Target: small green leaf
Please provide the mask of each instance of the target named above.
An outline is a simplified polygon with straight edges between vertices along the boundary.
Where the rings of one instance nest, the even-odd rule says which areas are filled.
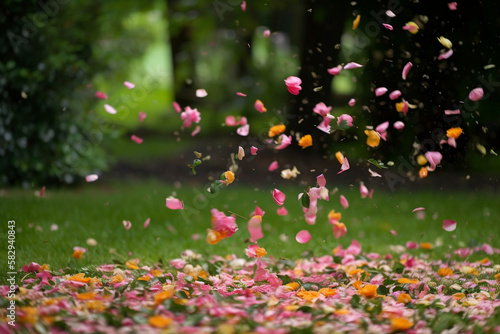
[[[309,208],[310,204],[310,198],[308,194],[307,193],[303,193],[302,197],[301,198],[302,206],[308,208]]]
[[[361,306],[360,301],[360,296],[358,295],[353,295],[351,299],[350,303],[353,308],[359,308]]]
[[[387,169],[388,167],[383,164],[383,163],[372,158],[368,160],[368,162],[378,167],[379,168],[383,169]]]
[[[379,285],[377,289],[377,294],[382,295],[388,295],[390,291],[389,288],[388,288],[384,285]]]

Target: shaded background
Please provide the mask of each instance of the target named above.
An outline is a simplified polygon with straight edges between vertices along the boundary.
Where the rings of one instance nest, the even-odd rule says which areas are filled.
[[[246,11],[241,10],[241,1],[105,1],[3,1],[0,19],[3,33],[0,38],[0,181],[2,185],[38,189],[45,185],[79,184],[87,174],[95,173],[105,180],[158,179],[169,182],[208,183],[232,164],[230,156],[241,146],[247,150],[247,158],[239,163],[238,182],[280,183],[279,170],[296,166],[302,171],[296,181],[309,186],[317,174],[324,173],[337,184],[350,184],[364,180],[392,190],[398,186],[436,185],[498,188],[499,161],[496,153],[498,146],[500,87],[499,67],[494,67],[498,54],[500,20],[496,15],[500,6],[495,2],[459,3],[457,11],[451,11],[446,3],[425,4],[402,1],[355,3],[348,1],[276,1],[247,5]],[[311,111],[318,101],[333,106],[332,115],[347,113],[354,117],[354,128],[340,129],[329,135],[315,129],[322,119]],[[266,135],[269,126],[284,123],[292,137],[311,133],[314,146],[303,150],[295,144],[283,151],[274,150]],[[423,180],[419,180],[415,157],[429,150],[443,152],[442,167]],[[182,121],[172,105],[175,100],[183,107],[197,108],[201,113],[201,132],[192,138],[190,129],[182,129]],[[406,117],[396,111],[394,103],[385,96],[375,98],[374,89],[381,86],[401,90],[405,98],[416,106]],[[366,146],[365,126],[374,126],[390,120],[388,140],[375,149]],[[236,128],[222,126],[227,115],[248,117],[250,135],[244,138],[236,134]],[[465,132],[457,141],[457,148],[438,145],[447,128],[461,126]],[[292,75],[301,77],[303,90],[297,97],[289,94],[282,80]],[[363,64],[364,68],[345,71],[333,78],[326,69],[352,61]],[[444,48],[436,39],[443,35],[453,42],[454,55],[446,60],[436,60]],[[188,166],[194,158],[194,150],[210,156],[199,168],[195,177]],[[340,166],[333,155],[341,150],[351,163],[351,171],[337,175]],[[486,96],[478,104],[467,99],[469,90],[482,86]],[[408,21],[415,21],[422,29],[414,35],[400,28]],[[371,158],[395,165],[382,171],[366,161]],[[414,64],[407,81],[401,79],[402,67],[410,60]],[[257,98],[264,103],[269,112],[260,115],[252,106]],[[444,109],[461,109],[461,115],[443,118]],[[280,169],[272,174],[266,170],[272,160],[279,160]],[[407,127],[402,131],[393,130],[392,122],[403,120]],[[114,106],[119,113],[111,115],[104,111],[104,103]],[[95,91],[103,91],[109,96],[105,101],[94,98]],[[144,139],[140,146],[129,139],[132,133]],[[368,167],[384,175],[375,179],[369,177]],[[251,144],[260,149],[255,158],[248,155]],[[196,89],[206,89],[208,97],[196,98]],[[121,84],[127,79],[137,86],[130,91]],[[352,22],[359,13],[362,22],[355,31]],[[141,111],[147,112],[147,119],[140,124],[137,114]],[[382,22],[394,25],[393,31],[382,28]],[[390,8],[397,16],[391,19],[384,13]],[[356,105],[350,108],[346,102],[356,97]],[[265,29],[272,31],[269,39],[262,36]],[[235,92],[244,92],[246,97],[237,96]]]

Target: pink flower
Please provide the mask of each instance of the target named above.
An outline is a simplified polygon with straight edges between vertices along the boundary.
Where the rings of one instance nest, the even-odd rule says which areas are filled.
[[[389,95],[389,98],[392,100],[394,100],[398,98],[402,95],[401,91],[397,90],[392,91]]]
[[[24,265],[22,266],[22,270],[27,273],[32,272],[38,272],[40,268],[40,265],[38,263],[32,262],[28,265]]]
[[[332,108],[333,107],[328,107],[322,102],[318,103],[317,103],[313,110],[313,112],[314,112],[322,116],[322,117],[326,117],[330,112]]]
[[[349,204],[345,196],[344,195],[340,195],[340,204],[344,207],[342,208],[347,209],[349,206]]]
[[[273,171],[279,168],[278,162],[277,161],[273,161],[273,163],[272,161],[268,168],[268,171]]]
[[[147,116],[147,114],[146,113],[141,111],[142,112],[139,112],[138,116],[139,122],[143,122]]]
[[[413,66],[414,65],[410,62],[408,62],[404,67],[402,73],[402,79],[405,80],[406,80],[407,76],[409,72]]]
[[[349,62],[351,63],[346,64],[343,69],[346,70],[354,69],[356,68],[360,68],[364,66],[354,62]]]
[[[170,261],[170,265],[174,267],[174,268],[178,270],[182,269],[186,265],[186,261],[185,261],[181,259],[174,259]]]
[[[131,226],[132,226],[131,222],[127,220],[123,220],[123,222],[122,222],[126,230],[130,230]]]
[[[333,233],[336,239],[345,235],[347,231],[344,223],[339,223],[341,222],[334,221],[333,224]]]
[[[347,126],[353,126],[353,120],[352,116],[351,116],[347,114],[341,114],[337,119],[337,125],[340,125],[344,120],[347,124]]]
[[[311,239],[311,235],[309,231],[305,230],[300,230],[296,235],[296,241],[300,243],[304,244],[310,241]]]
[[[183,202],[178,199],[171,196],[167,198],[166,199],[166,207],[172,210],[176,210],[183,209]]]
[[[441,162],[442,156],[440,152],[434,151],[429,151],[425,153],[425,157],[430,164],[431,166],[426,168],[430,171],[434,171],[437,165]]]
[[[284,203],[286,197],[284,193],[279,190],[275,188],[273,191],[273,198],[276,203],[280,206],[282,206]]]
[[[254,146],[251,146],[250,151],[251,149],[251,155],[257,155],[258,148]]]
[[[250,236],[250,240],[251,242],[255,242],[260,239],[263,238],[262,225],[262,217],[259,215],[253,215],[255,216],[251,217],[247,224],[247,228],[249,232]]]
[[[123,83],[125,87],[129,89],[133,89],[135,86],[136,85],[130,82],[126,81]]]
[[[98,175],[96,174],[91,174],[87,175],[85,179],[86,179],[86,182],[93,182],[97,180],[98,179]]]
[[[238,229],[237,225],[236,225],[234,216],[227,216],[222,212],[214,208],[211,210],[212,220],[212,228],[216,231],[224,235],[226,238],[232,236]]]
[[[201,98],[206,97],[208,94],[205,89],[197,89],[195,93],[196,97]]]
[[[141,144],[143,141],[143,139],[135,135],[131,135],[131,140],[137,143],[137,144]]]
[[[443,220],[443,223],[442,228],[446,231],[450,232],[455,230],[457,225],[457,222],[453,220]]]
[[[110,114],[116,114],[117,112],[115,108],[110,105],[106,104],[104,104],[104,107],[107,113],[108,112]]]
[[[262,218],[265,214],[265,210],[264,212],[259,206],[256,206],[255,210],[250,214],[250,217],[257,215],[261,216]]]
[[[384,95],[388,90],[388,89],[384,87],[380,87],[375,89],[375,94],[377,97],[380,96]]]
[[[278,139],[278,145],[274,147],[276,148],[274,149],[281,150],[285,148],[290,145],[292,141],[292,137],[290,136],[286,136],[285,134],[281,134]]]
[[[181,118],[184,122],[183,121],[183,126],[184,128],[188,128],[192,125],[193,121],[195,123],[199,123],[201,119],[200,112],[196,109],[191,109],[188,105],[181,114]]]
[[[277,214],[281,216],[285,216],[289,214],[288,213],[287,209],[283,206],[281,208],[280,206],[277,210]]]
[[[237,132],[238,135],[243,136],[248,136],[249,132],[249,124],[246,124],[238,128],[236,132]]]
[[[101,91],[98,91],[95,93],[95,97],[101,99],[105,100],[106,99],[108,98],[106,94]]]
[[[354,98],[352,98],[348,101],[348,105],[352,107],[353,106],[355,105],[356,101]]]
[[[472,90],[469,94],[469,99],[473,101],[478,101],[482,99],[484,94],[484,93],[483,89],[479,87]]]
[[[406,248],[410,249],[414,249],[418,248],[418,243],[416,242],[408,241],[406,244]]]
[[[327,70],[329,74],[334,75],[334,76],[338,74],[342,69],[342,67],[343,66],[339,65],[338,66],[331,68]]]
[[[393,125],[394,128],[398,130],[402,130],[405,126],[405,124],[401,121],[396,121]]]
[[[361,198],[366,198],[368,196],[369,192],[366,186],[361,182],[360,185],[360,190]]]
[[[302,82],[303,81],[299,78],[295,76],[289,76],[285,81],[285,85],[286,85],[289,92],[294,95],[298,95],[300,90],[302,90],[302,87],[300,86]]]

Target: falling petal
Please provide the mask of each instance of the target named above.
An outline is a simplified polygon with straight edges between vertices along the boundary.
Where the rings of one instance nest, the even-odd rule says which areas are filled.
[[[397,234],[397,232],[396,231],[391,229],[390,232],[392,234],[396,236]]]
[[[255,215],[248,221],[247,226],[247,228],[249,232],[250,236],[250,240],[251,242],[255,242],[260,239],[263,238],[262,225],[262,217],[259,215]]]
[[[262,102],[263,101],[257,100],[256,100],[254,104],[254,108],[261,113],[263,113],[267,111],[267,110]]]
[[[442,156],[443,155],[439,152],[435,151],[428,151],[425,153],[425,157],[431,165],[428,169],[430,171],[434,171],[437,165],[441,162]]]
[[[337,125],[342,126],[342,124],[345,124],[347,126],[353,126],[353,120],[352,116],[351,116],[347,114],[341,114],[337,119]]]
[[[336,239],[337,239],[345,235],[347,231],[346,228],[345,224],[337,221],[334,221],[333,224],[333,233]]]
[[[360,20],[360,15],[357,15],[353,22],[352,29],[354,30],[359,26]]]
[[[277,161],[273,161],[273,163],[272,161],[268,168],[268,171],[273,171],[279,168],[278,162]]]
[[[353,62],[349,62],[351,63],[346,64],[343,69],[346,70],[347,70],[363,67],[363,65]]]
[[[457,110],[446,110],[443,112],[447,115],[457,115],[461,114],[461,113],[460,109],[455,109]]]
[[[271,35],[271,33],[269,29],[265,29],[267,30],[264,30],[263,35],[266,39],[267,38]]]
[[[486,155],[486,148],[482,145],[480,143],[476,143],[476,147],[481,154]]]
[[[143,225],[143,228],[146,229],[148,227],[150,222],[150,218],[147,218]]]
[[[130,229],[132,225],[130,221],[124,220],[123,219],[123,224],[126,230],[130,230]]]
[[[251,155],[257,155],[258,148],[254,146],[251,146],[250,151],[251,151]]]
[[[409,109],[409,105],[407,101],[404,101],[396,103],[396,110],[399,112],[403,112],[403,113],[406,117],[406,115]]]
[[[448,138],[458,139],[458,138],[463,132],[463,130],[459,127],[456,127],[448,129],[446,133]]]
[[[206,97],[208,94],[205,89],[197,89],[196,92],[196,97],[201,98]]]
[[[98,175],[96,174],[89,174],[91,175],[87,175],[85,179],[86,179],[86,182],[93,182],[97,180],[98,179]]]
[[[440,43],[445,47],[449,49],[453,48],[452,47],[452,42],[448,39],[443,36],[441,36],[437,38]]]
[[[246,10],[246,1],[242,1],[241,5],[241,9],[244,13]]]
[[[386,132],[387,129],[389,125],[389,122],[387,121],[385,122],[384,122],[380,124],[376,127],[375,131],[379,132],[380,134]]]
[[[249,132],[249,124],[246,124],[238,128],[236,132],[237,132],[238,135],[243,136],[248,136]]]
[[[318,176],[317,177],[317,182],[320,187],[325,187],[326,185],[326,180],[323,174],[322,174]]]
[[[274,149],[281,150],[287,147],[292,143],[292,139],[291,135],[287,136],[284,134],[282,134],[278,139],[278,145],[274,147],[276,148]]]
[[[482,99],[484,94],[484,92],[482,88],[479,87],[474,89],[469,93],[469,99],[473,101],[478,101]]]
[[[405,126],[405,124],[401,121],[396,121],[393,125],[394,128],[398,130],[402,130]]]
[[[406,80],[407,76],[409,72],[413,66],[414,65],[410,62],[408,62],[404,67],[402,73],[402,79],[405,80]]]
[[[131,135],[131,140],[137,143],[137,144],[141,144],[143,141],[143,139],[135,135]]]
[[[394,91],[389,94],[389,98],[392,100],[394,100],[398,98],[402,95],[401,91],[397,90]]]
[[[286,169],[281,171],[281,177],[285,179],[288,179],[295,178],[300,174],[301,174],[299,170],[295,167],[297,166],[293,166],[293,169]]]
[[[338,150],[335,154],[336,159],[338,160],[340,164],[343,164],[344,159],[344,155],[339,151]]]
[[[268,133],[269,138],[270,137],[273,137],[278,135],[282,133],[286,130],[286,126],[282,124],[278,124],[280,125],[275,125],[271,127]]]
[[[342,70],[342,66],[340,65],[337,66],[332,68],[331,68],[327,70],[328,73],[335,76],[336,75]]]
[[[426,209],[423,207],[418,207],[414,209],[413,208],[412,212],[422,211]]]
[[[166,207],[172,210],[179,210],[184,208],[183,203],[183,202],[178,199],[171,196],[167,198],[166,199]]]
[[[110,114],[116,114],[117,112],[115,108],[107,104],[104,104],[104,107],[107,113],[108,112]]]
[[[446,231],[451,232],[455,230],[457,226],[457,222],[453,220],[443,220],[443,223],[442,228]]]
[[[349,205],[348,201],[344,195],[340,195],[340,204],[344,207],[342,208],[346,209],[350,206]]]
[[[182,110],[181,109],[180,105],[176,102],[174,101],[172,104],[174,108],[174,109],[177,113],[181,113]]]
[[[302,147],[302,149],[304,149],[312,145],[313,144],[311,135],[308,134],[300,138],[298,145]]]
[[[289,76],[285,81],[285,85],[286,85],[289,92],[294,95],[298,95],[300,90],[302,90],[302,88],[300,85],[302,82],[303,81],[299,78],[295,76]]]
[[[196,128],[191,132],[191,136],[193,137],[201,131],[201,126],[197,125],[199,126],[194,127]]]
[[[387,10],[386,13],[387,16],[392,18],[396,16],[396,14],[390,10]]]
[[[279,190],[275,188],[273,191],[273,198],[276,203],[280,206],[282,206],[284,203],[286,197],[284,193]]]
[[[380,137],[378,133],[376,131],[372,130],[366,130],[363,132],[367,135],[367,139],[366,142],[368,146],[373,147],[373,148],[378,146],[380,143]]]
[[[136,85],[130,82],[126,81],[123,83],[125,87],[129,89],[133,89],[135,86]]]
[[[288,213],[287,209],[283,206],[281,208],[280,206],[277,210],[277,214],[281,216],[285,216],[289,214]]]
[[[380,87],[375,89],[375,94],[377,97],[380,96],[384,95],[388,90],[388,89],[384,87]]]
[[[411,21],[409,22],[407,22],[405,26],[403,26],[402,30],[406,30],[413,34],[416,34],[418,32],[419,28],[419,27],[415,22]]]
[[[452,2],[448,3],[448,6],[450,10],[457,10],[457,2]]]
[[[352,107],[353,106],[355,105],[356,101],[354,98],[352,98],[348,101],[348,105]]]
[[[247,95],[241,92],[237,92],[236,95],[243,97],[246,97]]]
[[[370,174],[370,176],[375,177],[381,177],[383,176],[378,173],[373,171],[369,168],[369,170],[368,170]]]
[[[350,167],[347,157],[344,157],[343,160],[341,167],[341,170],[336,174],[340,174],[350,169]]]
[[[95,93],[95,97],[101,99],[105,100],[106,99],[108,98],[106,94],[101,91],[98,91]]]
[[[438,56],[438,60],[440,60],[447,59],[453,55],[453,51],[454,50],[450,49],[449,50],[444,53],[443,53]]]
[[[310,241],[311,239],[311,235],[309,231],[305,230],[300,230],[296,235],[296,241],[300,243],[304,244]]]
[[[360,185],[360,190],[361,198],[366,198],[368,196],[369,192],[366,186],[361,182]]]
[[[143,122],[147,116],[147,114],[146,113],[141,111],[142,112],[139,112],[138,116],[139,122]]]
[[[237,156],[239,160],[242,160],[245,155],[245,151],[244,150],[240,145],[238,149],[238,154]]]
[[[44,186],[43,185],[40,191],[40,197],[43,198],[45,193],[46,187]]]
[[[392,31],[393,30],[393,26],[389,24],[384,23],[382,24],[384,27],[385,28]]]
[[[97,241],[96,240],[92,238],[88,238],[86,241],[87,245],[91,246],[95,246],[97,245]]]

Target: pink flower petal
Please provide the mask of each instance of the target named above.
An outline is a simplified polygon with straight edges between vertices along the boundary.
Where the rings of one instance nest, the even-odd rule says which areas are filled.
[[[353,62],[349,62],[351,63],[346,64],[343,69],[345,70],[356,69],[354,68],[359,68],[363,67],[363,65]]]
[[[346,209],[350,206],[349,205],[348,201],[344,195],[340,195],[340,204],[344,207],[342,208]]]
[[[239,146],[238,151],[238,152],[237,156],[239,160],[242,160],[245,155],[245,151],[244,151],[243,147]]]
[[[125,87],[129,89],[133,89],[135,86],[136,85],[130,82],[126,81],[123,83]]]
[[[390,232],[392,234],[396,236],[397,234],[397,232],[396,231],[391,229]]]
[[[457,222],[453,220],[443,220],[443,223],[442,228],[446,231],[450,232],[455,230],[457,226]]]
[[[255,242],[260,239],[263,238],[262,225],[262,217],[258,215],[255,215],[248,221],[247,226],[250,236],[250,240],[251,242]]]
[[[143,228],[146,229],[148,227],[150,222],[150,218],[147,218],[143,225]]]
[[[459,115],[461,113],[460,109],[455,109],[457,110],[446,110],[443,112],[447,115]]]
[[[368,196],[369,192],[366,186],[361,182],[360,185],[360,190],[361,198],[366,198]]]
[[[374,193],[374,189],[371,189],[369,192],[369,196],[368,194],[369,199],[372,199]]]
[[[269,29],[265,29],[267,30],[264,30],[263,35],[266,39],[267,38],[271,35],[271,33]]]
[[[201,131],[201,126],[197,125],[199,126],[195,126],[197,127],[191,132],[191,136],[193,137]]]
[[[351,116],[347,114],[341,114],[337,119],[337,125],[339,125],[343,122],[341,121],[346,121],[348,126],[353,126],[353,120],[352,116]]]
[[[300,243],[304,244],[310,241],[311,239],[311,235],[309,231],[305,230],[300,230],[296,235],[296,241]]]
[[[123,219],[123,224],[126,230],[130,230],[130,229],[132,225],[130,221],[124,220]]]
[[[257,155],[258,148],[254,146],[251,146],[250,151],[251,149],[251,155]]]
[[[255,210],[250,215],[251,217],[257,215],[263,217],[264,217],[265,213],[265,211],[264,211],[258,206],[256,206]]]
[[[181,109],[180,105],[176,102],[174,101],[172,104],[174,108],[174,109],[177,113],[181,113],[182,110]]]
[[[317,182],[320,187],[325,187],[326,185],[326,180],[323,174],[322,174],[318,176],[317,177]]]
[[[246,97],[247,95],[241,92],[237,92],[236,95],[243,97]]]
[[[412,212],[422,211],[426,209],[423,207],[418,207],[414,209],[413,208]]]
[[[284,193],[279,190],[275,188],[273,191],[273,198],[276,203],[280,206],[282,206],[284,203],[286,197]]]
[[[246,124],[238,128],[236,132],[237,132],[238,135],[243,136],[248,136],[249,132],[249,124]]]
[[[284,149],[292,143],[292,139],[291,135],[289,136],[284,135],[286,134],[282,134],[279,136],[278,143],[279,143],[276,147],[275,145],[275,149],[280,150]]]
[[[346,228],[345,224],[335,221],[333,223],[333,233],[336,239],[337,239],[345,235],[347,231]]]
[[[429,151],[424,154],[424,155],[427,160],[430,164],[431,166],[426,168],[430,171],[434,171],[437,165],[441,162],[442,156],[443,155],[439,152],[435,151]]]
[[[393,30],[393,26],[389,24],[384,23],[382,24],[384,27],[385,28],[392,31]]]
[[[447,59],[453,55],[453,51],[454,50],[450,49],[449,50],[443,53],[438,56],[438,60],[440,60]]]
[[[473,101],[478,101],[482,99],[484,94],[484,92],[482,88],[479,87],[474,89],[469,93],[469,99]]]
[[[387,129],[389,125],[389,122],[387,121],[385,122],[384,122],[380,124],[376,127],[375,131],[381,133],[386,132]]]
[[[206,97],[208,94],[205,89],[197,89],[196,92],[196,97],[201,98]]]
[[[289,214],[288,213],[287,209],[283,206],[281,208],[280,206],[277,210],[277,214],[281,216],[285,216]]]
[[[457,10],[457,2],[452,2],[448,3],[448,6],[450,10]]]
[[[45,193],[46,187],[44,186],[43,185],[40,191],[40,197],[42,197],[43,198]]]
[[[369,168],[369,170],[368,170],[370,174],[371,177],[381,177],[383,176],[378,173],[373,171]]]
[[[184,208],[183,206],[183,202],[178,199],[171,196],[167,198],[166,199],[166,207],[172,210],[179,210]]]
[[[338,66],[331,68],[327,70],[329,74],[333,75],[337,75],[342,69],[342,67],[343,66],[339,65]]]
[[[244,13],[246,10],[246,1],[242,1],[241,5],[241,9]]]
[[[106,99],[108,98],[106,94],[101,91],[98,91],[95,93],[95,97],[101,99],[105,100]]]
[[[380,96],[384,95],[388,90],[386,87],[380,87],[375,89],[375,94],[377,97]]]
[[[350,167],[347,157],[344,156],[343,163],[342,161],[341,170],[336,174],[340,174],[350,169]]]
[[[389,10],[387,10],[386,13],[387,16],[392,18],[396,16],[396,15],[393,11]]]
[[[294,95],[298,95],[300,90],[302,90],[302,87],[300,86],[302,82],[303,81],[299,78],[295,76],[289,76],[285,81],[285,85],[286,85],[289,92]]]
[[[98,179],[98,175],[96,174],[92,174],[88,175],[85,178],[87,183],[88,182],[93,182],[97,180]]]
[[[256,100],[254,104],[254,107],[258,112],[263,113],[267,111],[267,110],[262,102],[263,101],[257,100]]]
[[[413,66],[414,65],[410,62],[408,62],[404,67],[402,73],[402,79],[405,80],[406,80],[407,76],[409,72]]]
[[[117,112],[115,108],[107,104],[104,104],[104,107],[106,111],[107,112],[111,114],[116,114]]]
[[[142,112],[139,112],[138,116],[139,122],[143,122],[147,116],[147,114],[146,113],[141,111]]]
[[[410,249],[414,249],[418,248],[418,243],[410,241],[409,240],[406,244],[406,248]]]
[[[398,130],[402,130],[405,126],[405,124],[401,121],[396,121],[393,125],[394,128]]]
[[[402,95],[401,91],[397,90],[394,91],[389,94],[389,98],[392,100],[394,100],[398,98]]]
[[[268,171],[273,171],[279,168],[278,162],[277,161],[273,161],[273,163],[272,161],[268,168]]]
[[[355,105],[356,101],[354,98],[352,98],[348,101],[348,105],[352,107],[353,106]]]
[[[143,139],[135,135],[131,135],[131,140],[137,143],[137,144],[141,144],[143,141]]]

